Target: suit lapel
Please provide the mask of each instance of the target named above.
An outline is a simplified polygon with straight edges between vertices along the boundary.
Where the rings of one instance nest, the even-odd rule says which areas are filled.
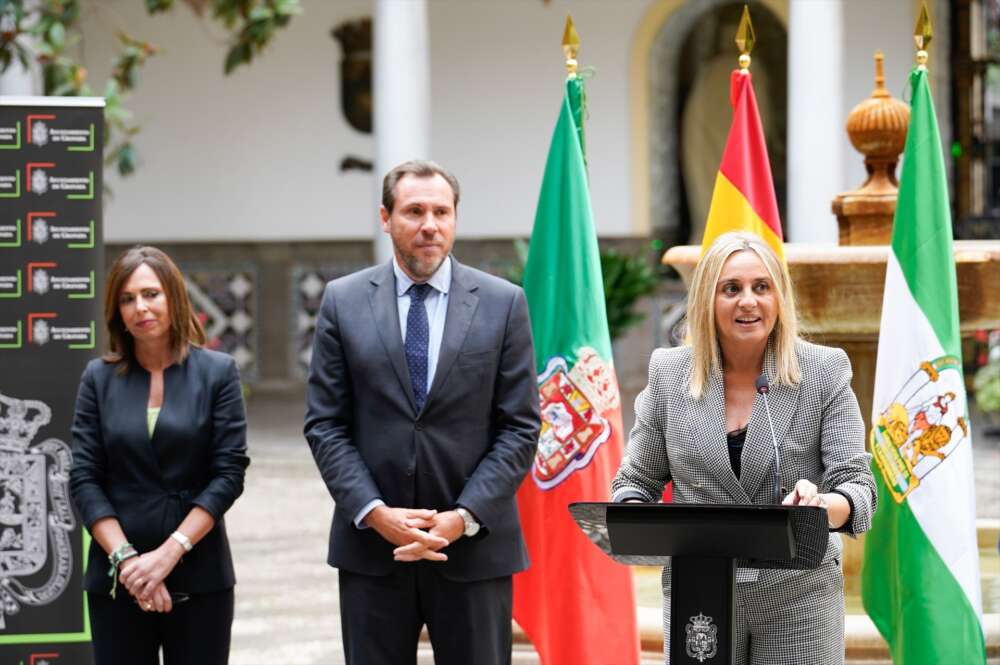
[[[452,257],[452,278],[449,292],[445,323],[434,380],[427,397],[425,408],[432,400],[443,384],[462,347],[478,307],[479,297],[474,293],[479,289],[471,274],[465,267]]]
[[[748,428],[744,450],[740,481],[747,494],[752,497],[756,495],[766,479],[770,487],[773,472],[774,458],[774,449],[766,411],[762,396],[758,395],[755,399]],[[775,436],[780,450],[789,428],[799,400],[799,390],[797,386],[788,386],[777,382],[776,374],[776,363],[772,346],[769,344],[765,354],[764,372],[768,379],[770,387],[768,397]]]
[[[750,499],[733,472],[729,458],[725,427],[725,401],[723,380],[720,372],[712,372],[705,394],[699,401],[688,397],[692,405],[693,420],[692,427],[695,440],[709,472],[720,481],[735,502],[741,504],[750,503]]]
[[[371,289],[369,293],[369,300],[376,326],[376,330],[386,351],[388,357],[406,396],[414,410],[416,404],[405,356],[401,334],[395,282],[391,260],[379,269],[371,280]]]

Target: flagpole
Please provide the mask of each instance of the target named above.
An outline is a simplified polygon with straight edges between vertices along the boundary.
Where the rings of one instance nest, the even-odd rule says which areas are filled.
[[[580,45],[580,41],[572,17],[568,13],[566,21],[562,41],[562,47],[566,59],[565,64],[567,71],[567,79],[576,79],[578,67],[577,55]]]
[[[917,68],[923,71],[927,71],[927,63],[929,56],[926,50],[933,37],[933,31],[927,10],[926,0],[922,4],[921,11],[916,24],[913,38],[917,48],[916,57]]]
[[[752,23],[749,11],[748,6],[744,5],[743,11],[736,35],[735,42],[737,47],[740,51],[738,62],[741,74],[748,74],[751,62],[750,52],[755,44],[755,32]]]
[[[544,417],[531,473],[519,489],[517,499],[531,567],[513,577],[513,615],[536,649],[542,665],[569,663],[576,665],[637,665],[641,661],[632,570],[610,559],[580,532],[566,507],[573,502],[607,499],[611,482],[623,456],[624,440],[621,419],[621,402],[613,366],[598,245],[587,177],[583,131],[585,70],[580,70],[577,59],[580,42],[571,18],[567,16],[562,45],[567,75],[562,84],[561,102],[544,169],[523,280],[533,334],[542,413],[571,413],[574,423],[571,433]]]

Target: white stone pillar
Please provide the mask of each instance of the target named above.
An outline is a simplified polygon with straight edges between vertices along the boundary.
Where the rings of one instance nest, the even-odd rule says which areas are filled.
[[[40,74],[37,67],[31,66],[26,69],[17,58],[14,58],[7,70],[0,74],[0,96],[32,96],[41,94]]]
[[[381,201],[381,181],[386,172],[399,163],[412,159],[426,159],[430,157],[430,62],[427,7],[426,0],[375,0],[374,21],[373,83],[376,197]],[[392,256],[391,240],[382,232],[380,221],[376,218],[374,252],[376,263],[387,260]]]
[[[841,0],[790,0],[788,32],[788,68],[787,217],[788,241],[802,243],[837,243],[838,233],[836,219],[831,210],[831,201],[839,193],[847,189],[843,164],[846,136],[844,129],[846,119],[843,115],[843,5]]]

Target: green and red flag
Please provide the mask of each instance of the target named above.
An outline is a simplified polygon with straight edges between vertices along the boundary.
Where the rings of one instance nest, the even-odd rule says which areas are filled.
[[[534,338],[543,424],[536,459],[517,496],[523,529],[531,560],[531,568],[514,576],[514,617],[537,649],[542,665],[634,665],[640,660],[632,571],[603,554],[577,527],[567,510],[571,502],[608,500],[610,484],[624,453],[620,398],[612,358],[598,245],[595,233],[583,147],[582,112],[583,81],[572,75],[568,81],[548,155],[523,279]]]
[[[703,253],[719,235],[732,231],[747,231],[759,234],[783,260],[783,237],[765,139],[749,70],[736,69],[731,73],[730,102],[733,108],[733,119],[715,183],[702,244]]]
[[[862,576],[862,598],[866,611],[888,643],[895,665],[981,664],[986,662],[979,575],[972,447],[961,358],[956,277],[948,189],[939,133],[925,68],[917,66],[911,74],[912,105],[888,261],[879,339],[870,442],[878,494],[878,509],[866,538]]]

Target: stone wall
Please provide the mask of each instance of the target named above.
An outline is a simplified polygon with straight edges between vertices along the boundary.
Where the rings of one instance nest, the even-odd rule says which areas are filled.
[[[158,247],[168,253],[185,273],[189,288],[212,343],[237,356],[245,382],[251,386],[292,387],[304,381],[316,308],[326,281],[371,265],[373,244],[369,241],[308,242],[158,243]],[[629,422],[635,394],[645,385],[646,362],[655,340],[655,326],[660,298],[651,298],[638,303],[639,309],[647,314],[646,320],[615,344],[616,363]],[[461,262],[502,276],[518,261],[512,239],[458,240],[453,253]],[[602,240],[602,245],[637,254],[647,246],[644,238]],[[107,244],[105,254],[108,267],[129,244]]]

